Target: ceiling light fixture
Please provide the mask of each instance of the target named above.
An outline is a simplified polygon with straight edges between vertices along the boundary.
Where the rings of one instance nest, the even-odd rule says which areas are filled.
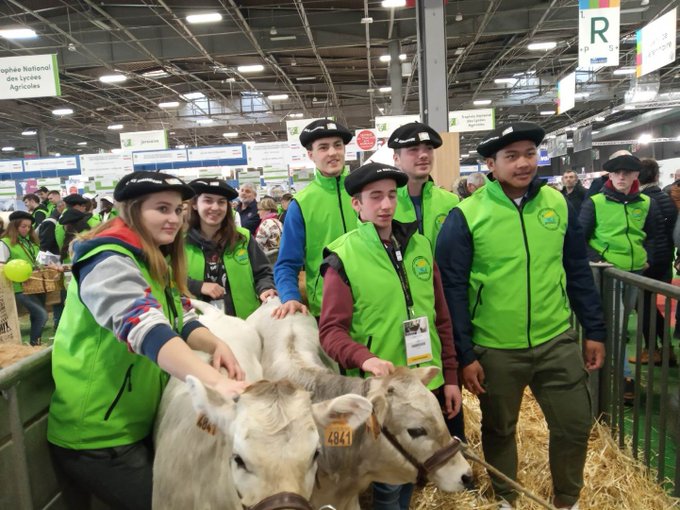
[[[479,100],[474,100],[473,103],[476,106],[483,106],[490,105],[492,102],[492,100],[488,99],[477,99]]]
[[[10,146],[6,146],[1,148],[2,152],[10,152],[15,151],[15,147]]]
[[[646,144],[645,145],[650,143],[652,139],[652,135],[648,133],[644,133],[640,135],[638,139],[638,143],[642,144]]]
[[[370,24],[374,21],[372,17],[365,17],[361,19],[361,24]]]
[[[225,80],[228,83],[234,83],[236,80],[236,78],[232,77],[230,77]]]
[[[260,72],[264,70],[264,66],[260,64],[256,64],[252,65],[242,65],[237,67],[238,72],[243,73],[247,73]]]
[[[21,135],[24,136],[33,136],[37,135],[37,130],[33,129],[27,129],[23,131],[22,131]]]
[[[509,84],[513,85],[517,82],[517,78],[496,78],[493,83],[500,84]]]
[[[179,144],[181,145],[176,145],[175,148],[178,149],[186,149],[187,146],[183,144]]]
[[[17,28],[15,29],[10,29],[0,30],[0,37],[7,39],[28,39],[35,38],[38,36],[34,30],[26,28]]]
[[[278,34],[278,32],[275,26],[272,26],[269,32],[271,36],[272,35],[273,36]]]
[[[292,118],[302,118],[304,114],[302,113],[290,113],[288,116]]]
[[[150,79],[156,79],[165,77],[169,76],[169,73],[163,69],[158,69],[150,71],[149,71],[142,73],[142,77]]]
[[[82,141],[77,143],[78,146],[85,146],[87,145],[87,141]]]
[[[69,115],[73,114],[73,109],[69,108],[59,108],[61,109],[56,109],[52,111],[52,114],[58,116],[62,116]]]
[[[386,63],[391,61],[391,56],[389,55],[381,55],[379,58],[380,61]]]
[[[620,68],[613,71],[614,76],[615,75],[629,75],[637,73],[635,68]]]
[[[283,35],[271,36],[270,39],[272,41],[277,41],[296,40],[297,36],[293,34],[288,34],[290,35]]]
[[[623,120],[625,121],[620,121],[612,124],[606,127],[610,129],[613,128],[623,126],[632,123],[632,120]]]
[[[543,116],[551,116],[555,114],[555,111],[553,110],[545,110],[538,112]]]
[[[123,124],[114,124],[107,126],[107,129],[112,130],[121,130],[125,127],[124,126]]]
[[[200,125],[208,125],[214,123],[214,120],[211,118],[208,118],[204,119],[199,119],[195,122]]]
[[[240,133],[236,132],[226,132],[221,135],[225,138],[231,138],[238,137]]]
[[[162,102],[157,105],[161,108],[174,108],[179,107],[180,103],[177,101],[170,101],[168,102]]]
[[[455,16],[455,21],[459,22],[463,20],[463,16],[461,12],[458,12]]]
[[[546,51],[550,50],[556,47],[557,43],[553,41],[548,42],[532,43],[527,46],[528,50],[535,51],[542,51],[540,50]]]
[[[274,101],[283,101],[288,99],[289,98],[288,94],[274,94],[268,96],[268,99]]]
[[[594,120],[597,122],[601,122],[605,121],[606,118],[603,116],[598,116],[597,118],[596,116]]]
[[[306,81],[315,80],[316,78],[316,76],[305,76],[301,77],[297,77],[296,80],[301,81]]]
[[[206,13],[186,16],[186,21],[191,24],[198,24],[207,23],[218,22],[222,20],[222,14],[215,12],[210,13]]]
[[[385,87],[380,87],[378,90],[379,92],[384,93],[389,93],[392,91],[392,87],[391,86],[387,86]]]
[[[381,4],[383,8],[396,8],[405,7],[406,5],[406,0],[383,0]]]
[[[121,74],[114,74],[110,75],[104,75],[99,77],[99,81],[103,83],[119,83],[124,82],[128,79],[125,75]]]

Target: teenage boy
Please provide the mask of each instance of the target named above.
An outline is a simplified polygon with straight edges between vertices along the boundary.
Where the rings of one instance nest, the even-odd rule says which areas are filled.
[[[462,405],[457,379],[457,367],[450,317],[443,294],[439,272],[434,262],[429,240],[417,232],[417,222],[401,223],[393,219],[397,202],[397,189],[407,185],[408,175],[397,168],[379,163],[368,163],[351,172],[343,184],[360,219],[357,229],[344,235],[328,245],[322,267],[324,296],[319,327],[321,344],[325,351],[351,374],[382,376],[393,372],[395,366],[436,366],[443,370],[427,385],[439,397],[448,426]],[[408,510],[413,484],[399,485],[374,483],[373,500],[375,510]]]

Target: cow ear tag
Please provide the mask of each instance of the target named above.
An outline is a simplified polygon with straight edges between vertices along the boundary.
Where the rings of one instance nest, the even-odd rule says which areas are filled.
[[[325,429],[324,436],[324,445],[330,447],[348,447],[352,445],[352,429],[344,419],[331,422]]]
[[[211,422],[209,418],[204,414],[200,414],[197,419],[196,425],[202,430],[212,435],[216,435],[216,430],[217,428],[215,424]]]

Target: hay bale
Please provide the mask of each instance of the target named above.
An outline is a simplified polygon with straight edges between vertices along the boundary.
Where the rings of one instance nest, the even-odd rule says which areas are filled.
[[[45,346],[34,346],[21,344],[7,343],[0,343],[0,368],[5,368],[17,362],[26,357],[36,353],[45,348]]]
[[[596,423],[591,434],[585,469],[585,484],[579,503],[581,509],[615,510],[666,510],[680,507],[680,500],[668,496],[641,464],[619,449],[608,428]],[[519,482],[532,492],[547,501],[552,500],[552,482],[549,476],[548,453],[548,432],[544,417],[531,392],[527,390],[523,400],[517,434],[519,461],[518,476]],[[472,464],[478,487],[476,491],[457,494],[444,494],[430,484],[415,495],[410,508],[417,510],[432,510],[495,509],[498,505],[493,501],[489,477],[480,465]],[[481,415],[477,398],[464,391],[465,418],[466,434],[469,442],[478,455],[482,456],[480,440],[480,423]],[[538,510],[543,508],[523,496],[516,503],[517,510]]]

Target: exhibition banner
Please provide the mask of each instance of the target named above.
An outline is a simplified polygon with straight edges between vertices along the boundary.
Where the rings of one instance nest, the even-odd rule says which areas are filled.
[[[675,61],[676,55],[677,8],[675,8],[636,32],[637,43],[636,72],[636,76],[640,77]]]
[[[420,116],[417,114],[413,114],[409,115],[381,116],[376,116],[375,121],[376,134],[380,138],[389,138],[393,131],[399,127],[405,124],[416,121],[420,121]]]
[[[620,14],[620,0],[579,0],[579,68],[585,69],[593,67],[618,66],[619,62]]]
[[[29,55],[25,56],[0,58],[0,99],[12,99],[57,96],[61,96],[57,59],[56,55]]]
[[[168,149],[168,145],[167,130],[149,130],[151,131],[132,132],[120,133],[120,144],[122,149],[127,151],[148,150],[157,150]]]
[[[124,175],[133,171],[133,166],[132,155],[128,153],[112,154],[114,153],[104,153],[102,154],[84,154],[79,156],[82,175],[90,177],[99,177],[108,176],[121,178]]]
[[[495,111],[492,107],[488,109],[477,109],[453,111],[448,112],[449,132],[461,132],[484,131],[489,131],[495,129]]]
[[[576,130],[573,135],[573,148],[574,152],[578,152],[590,149],[592,148],[592,124],[587,126],[583,127]]]
[[[558,114],[561,114],[571,109],[575,106],[576,73],[574,71],[558,82],[558,98],[557,102],[558,110]]]
[[[292,143],[296,143],[299,144],[299,137],[303,129],[309,124],[317,120],[324,119],[323,118],[313,118],[294,120],[286,120],[287,140]],[[329,120],[333,120],[335,118],[330,117]]]
[[[267,143],[257,143],[249,146],[247,151],[248,161],[248,166],[254,168],[267,168],[288,169],[288,162],[289,142],[269,142]]]

